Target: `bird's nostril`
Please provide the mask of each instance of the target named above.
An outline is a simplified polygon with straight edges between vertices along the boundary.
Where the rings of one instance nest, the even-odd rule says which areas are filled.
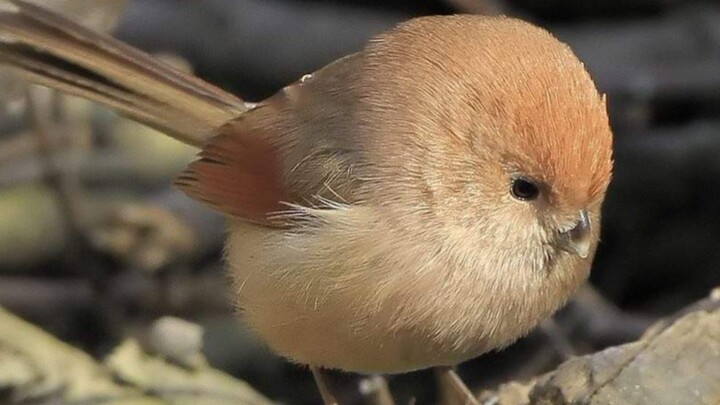
[[[583,238],[590,230],[590,220],[586,211],[581,209],[580,213],[580,217],[574,228],[573,228],[568,231],[568,235],[571,239],[575,240]]]
[[[585,210],[580,210],[579,217],[575,226],[567,231],[561,232],[560,237],[560,245],[563,250],[576,254],[582,258],[587,258],[591,247],[591,223],[588,215]]]

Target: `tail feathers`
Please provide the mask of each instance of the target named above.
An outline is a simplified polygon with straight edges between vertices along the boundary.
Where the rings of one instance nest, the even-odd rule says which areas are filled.
[[[138,50],[108,36],[96,33],[41,8],[18,0],[0,0],[0,61],[17,69],[31,81],[104,104],[117,110],[131,118],[153,127],[190,145],[202,146],[214,130],[248,109],[242,100],[199,79],[175,69]]]

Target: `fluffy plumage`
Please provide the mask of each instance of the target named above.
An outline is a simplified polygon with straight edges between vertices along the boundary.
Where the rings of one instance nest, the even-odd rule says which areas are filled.
[[[603,100],[582,65],[566,46],[538,27],[513,19],[471,16],[429,17],[410,21],[372,40],[366,48],[305,77],[246,113],[239,100],[154,61],[116,41],[96,35],[17,0],[0,0],[0,58],[26,72],[35,80],[106,104],[204,149],[178,180],[179,187],[192,197],[227,215],[231,221],[226,259],[236,282],[238,304],[248,322],[276,351],[299,363],[356,371],[395,372],[457,363],[514,341],[556,310],[586,279],[599,238],[600,209],[612,170],[612,138]],[[538,188],[538,196],[524,202],[510,191],[519,176]]]
[[[588,210],[593,224],[591,250],[597,242],[600,205],[611,176],[611,140],[604,100],[573,53],[543,30],[513,19],[460,16],[417,19],[373,40],[364,51],[337,62],[285,90],[226,127],[224,137],[209,143],[212,150],[231,139],[264,139],[277,153],[268,159],[278,163],[277,169],[259,172],[245,165],[251,173],[273,174],[290,205],[283,215],[267,211],[268,223],[290,227],[273,231],[237,220],[231,228],[227,259],[238,281],[239,302],[248,321],[277,351],[301,363],[359,371],[390,372],[456,363],[515,340],[561,305],[587,277],[590,261],[558,249],[558,234],[575,226],[579,210]],[[516,174],[533,179],[542,186],[542,199],[532,203],[515,201],[509,194],[510,183]],[[239,176],[236,162],[251,158],[236,152],[225,154],[227,174],[214,177]],[[182,183],[188,192],[207,197],[210,181],[198,176],[196,183]],[[191,171],[217,170],[218,153],[208,160],[196,162]],[[237,192],[216,203],[229,207],[237,206]]]

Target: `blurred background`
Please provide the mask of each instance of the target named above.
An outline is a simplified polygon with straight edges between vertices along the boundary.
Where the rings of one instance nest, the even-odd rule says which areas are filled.
[[[42,2],[93,28],[104,30],[250,101],[261,100],[291,82],[341,56],[360,49],[370,37],[414,16],[451,13],[510,14],[546,27],[574,49],[608,97],[615,142],[616,169],[605,208],[602,242],[592,275],[592,283],[549,324],[504,351],[463,364],[458,370],[471,387],[476,390],[549,371],[569,355],[589,352],[636,339],[653,322],[707,295],[720,281],[720,5],[713,1],[661,0],[572,0],[333,0],[50,0]],[[95,105],[71,98],[55,104],[55,96],[41,90],[33,103],[24,84],[3,70],[0,74],[0,305],[100,360],[131,335],[152,351],[168,351],[156,342],[195,336],[195,326],[155,321],[172,315],[204,327],[204,341],[195,344],[211,366],[244,380],[268,398],[288,404],[310,404],[319,401],[310,373],[269,353],[234,316],[221,263],[223,220],[170,188],[173,176],[193,157],[193,150]],[[389,384],[401,405],[414,396],[422,404],[437,398],[430,372],[389,377]],[[355,375],[333,376],[346,403],[361,403]],[[41,131],[43,103],[62,109],[50,117],[56,124],[51,131]],[[183,355],[174,360],[182,364],[195,361]]]

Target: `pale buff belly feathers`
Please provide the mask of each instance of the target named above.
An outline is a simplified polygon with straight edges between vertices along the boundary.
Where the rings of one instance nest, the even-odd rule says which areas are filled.
[[[567,276],[562,268],[527,276],[528,269],[492,267],[493,259],[485,255],[482,245],[475,248],[472,256],[455,254],[468,249],[449,236],[431,246],[408,242],[411,236],[393,235],[391,230],[382,230],[382,217],[365,208],[352,208],[326,212],[333,217],[332,225],[324,224],[321,230],[308,230],[299,235],[243,223],[231,224],[227,249],[227,259],[235,281],[239,306],[246,322],[277,352],[293,361],[318,366],[361,372],[400,372],[440,365],[453,365],[515,340],[548,316],[573,293],[587,276],[587,271]]]

